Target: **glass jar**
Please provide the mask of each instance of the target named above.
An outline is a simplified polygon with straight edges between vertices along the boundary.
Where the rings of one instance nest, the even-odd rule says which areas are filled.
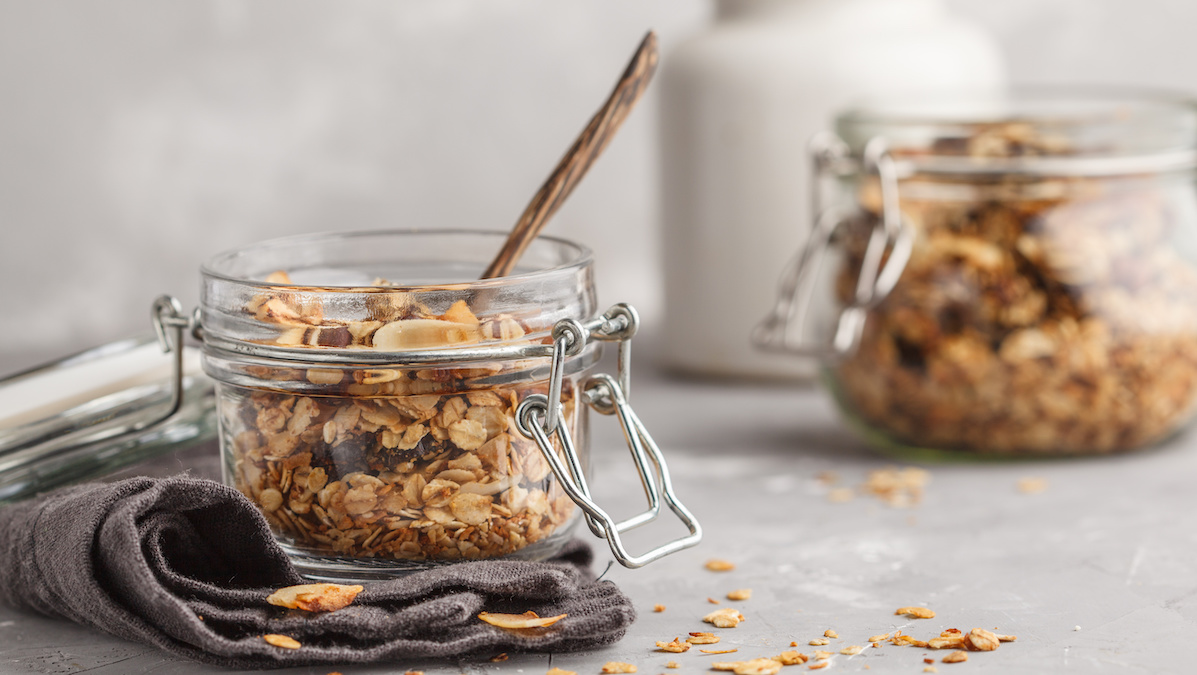
[[[1174,433],[1192,417],[1197,397],[1197,206],[1194,190],[1197,108],[1188,100],[1139,92],[1031,90],[981,101],[926,97],[916,102],[885,102],[840,114],[834,135],[820,136],[812,145],[828,206],[819,208],[817,232],[789,273],[781,302],[757,334],[760,343],[823,358],[826,381],[850,423],[875,444],[907,456],[1031,456],[1111,453],[1146,447]],[[832,342],[814,345],[802,319],[811,297],[829,299]],[[831,263],[819,265],[825,251],[833,251]]]
[[[296,237],[258,244],[217,257],[204,266],[202,300],[203,366],[215,381],[224,479],[256,503],[301,572],[316,578],[370,578],[416,569],[440,562],[505,557],[539,560],[553,556],[564,545],[583,511],[594,533],[607,538],[635,566],[698,541],[697,523],[690,523],[691,537],[636,558],[624,552],[617,536],[624,528],[591,502],[585,480],[588,461],[587,404],[608,413],[626,408],[626,362],[621,362],[621,381],[592,373],[603,339],[619,340],[625,353],[636,322],[634,311],[622,305],[597,318],[591,253],[582,246],[544,236],[534,241],[511,277],[476,280],[504,239],[502,233],[455,231],[378,231]],[[641,470],[666,471],[654,444]],[[633,454],[645,459],[642,439],[635,433]]]

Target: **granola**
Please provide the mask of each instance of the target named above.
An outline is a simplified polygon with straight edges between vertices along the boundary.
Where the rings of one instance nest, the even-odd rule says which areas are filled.
[[[226,451],[226,477],[260,508],[276,535],[286,545],[316,555],[415,560],[481,559],[506,555],[546,539],[576,521],[576,507],[557,482],[537,443],[522,436],[515,419],[516,408],[527,395],[547,392],[547,382],[528,380],[529,362],[507,361],[432,367],[310,367],[246,366],[246,375],[275,388],[222,386],[220,409]],[[379,282],[358,319],[336,319],[300,287],[280,287],[254,297],[244,309],[254,319],[278,330],[264,341],[275,346],[310,349],[410,350],[499,341],[521,341],[540,328],[533,317],[476,316],[462,299],[438,313]],[[576,432],[575,383],[567,376],[563,388],[563,423]],[[273,283],[290,283],[284,272],[271,277]]]
[[[835,367],[835,390],[849,413],[900,443],[933,448],[1012,454],[1106,453],[1137,448],[1165,437],[1190,418],[1197,402],[1197,269],[1181,257],[1174,240],[1189,214],[1182,206],[1191,187],[1153,175],[1075,178],[998,176],[975,178],[915,174],[900,181],[901,213],[914,234],[913,252],[896,286],[885,300],[870,310],[858,350]],[[969,138],[952,140],[960,154],[975,158],[1069,153],[1059,141],[1039,137],[1027,125],[1007,124],[983,128]],[[835,283],[839,302],[851,303],[869,235],[882,210],[876,182],[866,182],[860,190],[861,216],[845,229],[845,259]]]

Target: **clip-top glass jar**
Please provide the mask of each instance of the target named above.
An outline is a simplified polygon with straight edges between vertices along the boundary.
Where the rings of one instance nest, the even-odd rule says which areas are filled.
[[[923,99],[858,108],[837,117],[837,133],[816,137],[812,147],[826,206],[819,206],[814,237],[787,273],[781,302],[756,335],[760,344],[823,358],[827,382],[850,422],[881,447],[909,456],[1031,456],[1107,453],[1141,448],[1168,437],[1192,417],[1197,399],[1197,204],[1194,175],[1197,146],[1197,107],[1182,98],[1114,91],[1022,91],[998,100]],[[831,343],[813,341],[802,323],[812,296],[833,299]],[[819,264],[828,249],[836,252],[834,262]]]
[[[508,557],[543,560],[560,550],[580,517],[610,542],[619,561],[634,567],[699,541],[699,526],[672,494],[663,458],[627,403],[627,352],[637,321],[632,308],[620,305],[597,317],[590,252],[581,246],[545,236],[534,241],[511,277],[476,280],[504,239],[501,233],[457,231],[379,231],[294,237],[255,245],[216,257],[203,268],[202,327],[204,369],[216,382],[224,478],[258,505],[301,572],[316,578],[367,578],[384,576],[446,561]],[[618,524],[592,502],[586,482],[588,407],[619,415],[649,495],[649,511]],[[624,551],[619,533],[655,518],[663,500],[686,524],[691,534],[637,557]],[[620,342],[620,378],[592,374],[603,339]]]

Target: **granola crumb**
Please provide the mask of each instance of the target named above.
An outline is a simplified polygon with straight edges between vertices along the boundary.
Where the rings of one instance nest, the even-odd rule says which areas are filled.
[[[686,642],[693,644],[714,644],[719,642],[721,638],[709,632],[690,632]]]
[[[676,669],[681,666],[675,661],[667,661],[665,665],[666,669]]]
[[[835,639],[839,637],[838,633],[832,629],[827,629],[824,633],[824,637]]]
[[[773,659],[780,662],[784,665],[800,665],[809,660],[806,655],[796,651],[784,651]]]
[[[677,636],[670,642],[657,641],[655,644],[658,650],[666,652],[677,653],[682,653],[688,651],[692,645],[688,642],[682,642]]]
[[[735,565],[727,560],[719,559],[710,559],[705,564],[705,568],[710,571],[721,572],[731,571],[735,569]]]
[[[947,663],[956,663],[968,661],[968,653],[962,650],[957,650],[943,657],[942,662]]]
[[[738,675],[776,675],[782,667],[782,663],[773,659],[765,658],[760,658],[747,661],[725,662],[715,662],[711,664],[712,670],[731,671]]]
[[[722,628],[733,628],[746,619],[739,611],[732,608],[724,608],[715,611],[707,615],[703,619],[704,622],[711,623],[717,627]]]
[[[850,501],[855,498],[855,493],[852,488],[842,487],[832,489],[828,492],[827,497],[828,501],[835,503],[842,503]]]
[[[1048,483],[1046,479],[1039,477],[1024,477],[1019,480],[1017,484],[1017,489],[1020,493],[1027,494],[1035,494],[1043,492],[1047,489]]]
[[[797,641],[791,641],[791,642],[789,646],[794,647],[795,647],[799,646]]]
[[[727,598],[730,600],[737,601],[747,600],[751,598],[752,590],[747,588],[742,589],[737,589],[732,591],[727,594]]]
[[[830,641],[825,638],[816,638],[809,641],[809,645],[815,646],[819,646],[828,645]]]
[[[901,607],[895,611],[895,615],[906,615],[912,618],[928,619],[935,617],[935,612],[925,607],[915,607]]]
[[[636,673],[638,668],[634,665],[629,663],[611,661],[608,662],[602,667],[601,672],[608,675],[626,673]]]
[[[825,660],[830,659],[833,655],[833,653],[829,651],[819,650],[813,651],[814,659],[821,660]]]
[[[570,671],[555,667],[547,671],[546,675],[579,675],[574,671]]]
[[[884,634],[874,635],[869,637],[868,641],[872,643],[880,642],[888,639],[891,637],[891,633],[886,633]]]
[[[828,661],[820,661],[815,663],[808,666],[808,668],[812,670],[825,668],[831,663]]]
[[[653,611],[656,613],[661,613],[666,610],[666,606],[663,604],[655,604],[653,607]]]
[[[850,645],[840,650],[841,654],[853,656],[860,654],[864,650],[864,646],[854,645]]]
[[[938,671],[936,667],[932,665],[928,665],[923,668],[923,672],[928,673],[937,673]]]
[[[717,604],[715,605],[721,604],[718,600],[714,599],[715,598],[707,597],[707,602],[711,604]]]
[[[979,628],[973,628],[965,638],[965,645],[978,651],[989,651],[996,650],[999,646],[999,641],[998,637],[995,633]]]
[[[739,648],[732,648],[734,649],[720,650],[709,650],[701,649],[697,651],[706,654],[724,654],[737,652]]]
[[[508,654],[504,652],[505,653],[500,653],[488,659],[492,662],[502,662],[508,660]]]

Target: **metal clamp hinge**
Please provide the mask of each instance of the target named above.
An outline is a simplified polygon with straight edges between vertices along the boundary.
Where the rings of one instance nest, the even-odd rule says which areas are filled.
[[[630,306],[621,304],[612,308],[599,321],[583,326],[572,320],[562,320],[553,328],[554,346],[549,395],[531,395],[517,408],[517,423],[522,434],[535,440],[563,490],[582,510],[588,527],[595,536],[606,539],[617,561],[626,567],[637,568],[669,554],[698,544],[702,536],[701,525],[676,496],[663,454],[631,407],[627,397],[630,375],[630,341],[638,326],[638,316]],[[617,416],[648,499],[648,509],[618,523],[592,499],[582,463],[567,425],[561,422],[564,410],[561,398],[561,383],[567,357],[581,352],[588,339],[619,340],[618,378],[605,374],[592,376],[583,383],[581,395],[585,402],[601,414]],[[620,534],[656,520],[663,502],[689,531],[688,535],[670,541],[639,555],[629,554]],[[555,433],[560,446],[560,456],[551,440]]]
[[[912,251],[913,231],[901,216],[898,189],[898,173],[895,161],[882,137],[874,138],[865,146],[862,165],[864,171],[877,174],[882,204],[881,217],[870,232],[852,299],[838,314],[830,345],[804,343],[804,330],[814,293],[817,274],[840,229],[852,219],[852,212],[835,206],[823,207],[824,182],[839,173],[846,160],[847,146],[833,134],[821,134],[812,139],[810,150],[814,162],[811,192],[813,227],[806,244],[783,272],[778,299],[771,313],[753,332],[753,343],[765,350],[784,352],[826,360],[833,360],[851,355],[861,342],[868,311],[882,302],[898,282]]]

